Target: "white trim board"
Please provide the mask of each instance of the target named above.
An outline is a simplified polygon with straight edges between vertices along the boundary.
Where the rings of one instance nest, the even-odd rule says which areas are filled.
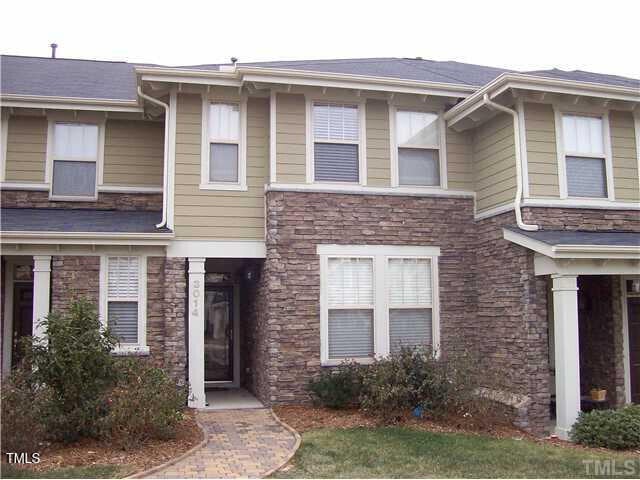
[[[411,196],[434,197],[451,197],[474,198],[475,194],[471,191],[455,190],[447,190],[439,188],[429,187],[374,187],[358,185],[354,184],[350,185],[326,184],[297,184],[275,183],[277,184],[265,185],[265,191],[313,192],[320,193],[341,193],[346,194],[379,195]]]
[[[167,257],[191,257],[214,258],[266,258],[266,246],[264,241],[237,240],[237,241],[183,240],[174,240],[167,246]]]

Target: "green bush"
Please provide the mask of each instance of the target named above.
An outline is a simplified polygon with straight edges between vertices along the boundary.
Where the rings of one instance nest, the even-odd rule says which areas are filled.
[[[486,408],[487,403],[478,398],[477,393],[481,377],[477,362],[467,355],[461,355],[444,359],[438,357],[429,349],[411,349],[403,348],[401,351],[377,360],[364,371],[362,378],[361,406],[363,410],[387,422],[396,420],[410,410],[419,406],[423,408],[425,413],[433,417],[437,417],[449,414],[472,414],[481,405]]]
[[[47,393],[41,388],[36,388],[32,378],[33,370],[22,365],[12,371],[9,377],[3,380],[1,391],[1,413],[2,423],[1,434],[2,452],[22,452],[29,453],[38,452],[40,444],[44,439],[45,433],[40,416],[40,409],[43,397]]]
[[[640,405],[630,405],[617,410],[596,410],[586,413],[581,413],[571,432],[571,440],[584,445],[594,447],[602,447],[614,449],[625,449],[640,448]]]
[[[176,425],[183,417],[183,412],[187,399],[187,389],[176,385],[162,369],[150,366],[146,361],[138,359],[125,359],[118,363],[119,380],[115,387],[108,392],[105,399],[109,412],[98,421],[102,437],[123,449],[129,449],[148,439],[154,438],[165,439],[175,436]]]
[[[41,410],[42,421],[47,432],[54,440],[73,441],[83,436],[96,436],[95,426],[98,418],[104,414],[105,408],[103,401],[105,391],[112,386],[116,378],[114,359],[110,352],[118,341],[106,330],[101,328],[101,324],[95,307],[86,300],[79,300],[71,305],[69,311],[63,314],[51,313],[43,323],[48,340],[35,339],[28,347],[24,363],[33,367],[33,380],[36,385],[46,386],[50,393],[47,401],[43,402]]]
[[[362,373],[363,367],[355,363],[343,363],[337,367],[330,369],[325,369],[315,378],[311,379],[308,386],[315,403],[326,407],[339,409],[357,404],[360,394],[362,386]]]

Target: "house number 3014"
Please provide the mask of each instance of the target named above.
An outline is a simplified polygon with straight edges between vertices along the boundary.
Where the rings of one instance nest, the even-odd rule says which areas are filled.
[[[199,316],[198,303],[199,305],[199,297],[201,296],[200,287],[201,283],[200,280],[195,280],[193,283],[193,287],[191,296],[192,298],[192,311],[191,315],[195,317]]]

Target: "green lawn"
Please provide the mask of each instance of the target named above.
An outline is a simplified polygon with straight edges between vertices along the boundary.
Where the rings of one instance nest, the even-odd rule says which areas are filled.
[[[43,471],[45,472],[36,472],[20,468],[16,468],[7,464],[2,464],[1,478],[6,478],[96,478],[120,478],[120,467],[112,465],[100,465],[84,467],[72,467]]]
[[[583,460],[614,459],[619,463],[618,469],[624,468],[621,462],[634,459],[636,468],[640,465],[640,459],[630,454],[592,452],[549,445],[542,445],[527,440],[501,439],[461,434],[447,434],[426,432],[397,427],[371,429],[359,428],[338,430],[330,429],[314,430],[304,433],[301,447],[294,458],[291,468],[278,472],[274,476],[280,478],[319,478],[444,477],[588,477]],[[591,465],[591,477],[594,469]]]

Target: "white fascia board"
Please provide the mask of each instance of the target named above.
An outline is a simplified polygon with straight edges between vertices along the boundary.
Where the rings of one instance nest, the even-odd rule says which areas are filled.
[[[118,245],[122,244],[131,245],[167,245],[174,237],[174,233],[158,233],[154,234],[140,233],[105,233],[83,232],[45,232],[23,231],[6,231],[0,233],[2,240],[2,244],[18,244],[22,243],[37,244],[84,244],[107,245]]]
[[[174,240],[167,246],[167,257],[191,257],[214,258],[266,258],[266,245],[264,241],[239,240],[219,241],[195,240]]]
[[[508,229],[503,229],[503,238],[547,257],[555,259],[615,259],[636,260],[640,259],[640,246],[593,245],[550,245],[540,241],[531,238]]]
[[[557,274],[576,275],[636,275],[640,267],[640,261],[635,259],[618,259],[620,258],[608,259],[578,258],[568,259],[555,259],[539,254],[534,254],[534,272],[536,276]]]
[[[135,100],[101,99],[68,97],[38,96],[3,94],[0,98],[3,107],[27,108],[69,110],[109,111],[126,112],[144,112],[143,107]]]
[[[595,83],[574,81],[529,75],[524,74],[504,73],[446,112],[444,116],[448,126],[452,126],[484,104],[483,99],[485,92],[492,99],[511,88],[584,96],[590,96],[635,102],[640,102],[640,96],[635,88],[608,85]]]
[[[375,256],[379,255],[388,256],[397,256],[422,257],[420,256],[431,257],[440,256],[441,251],[440,247],[426,246],[407,246],[385,245],[349,245],[327,244],[318,244],[315,252],[319,255],[332,255],[343,256],[347,255],[364,256]]]

